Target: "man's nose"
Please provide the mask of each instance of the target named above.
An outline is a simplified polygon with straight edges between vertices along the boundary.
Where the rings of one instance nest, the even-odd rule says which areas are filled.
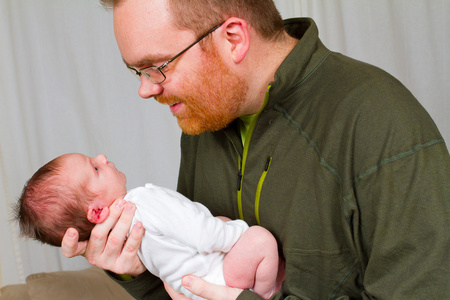
[[[138,92],[141,98],[146,99],[156,96],[162,93],[164,89],[162,85],[160,84],[156,84],[152,83],[149,79],[142,76],[141,77],[141,82],[140,87]]]

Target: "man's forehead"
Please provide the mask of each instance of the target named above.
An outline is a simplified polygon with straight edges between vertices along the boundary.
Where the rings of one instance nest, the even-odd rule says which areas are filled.
[[[122,4],[114,8],[114,29],[118,46],[125,64],[130,67],[140,68],[149,66],[156,62],[163,62],[169,59],[191,41],[193,34],[190,30],[181,30],[175,27],[172,21],[173,20],[167,7],[157,1],[139,0],[127,0]]]
[[[129,25],[136,25],[136,27],[145,27],[145,30],[157,31],[165,27],[172,27],[174,19],[171,13],[168,5],[165,0],[128,0],[113,8],[113,17],[114,27],[117,27]]]

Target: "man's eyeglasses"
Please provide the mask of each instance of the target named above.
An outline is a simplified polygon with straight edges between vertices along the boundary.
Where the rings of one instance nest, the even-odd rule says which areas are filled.
[[[186,48],[163,64],[160,67],[152,66],[140,69],[136,69],[132,67],[128,66],[128,69],[140,80],[142,75],[155,84],[159,84],[165,81],[166,77],[162,70],[164,68],[170,63],[180,56],[185,52],[198,43],[222,25],[224,23],[221,23],[210,30],[203,35],[197,40],[191,44]]]

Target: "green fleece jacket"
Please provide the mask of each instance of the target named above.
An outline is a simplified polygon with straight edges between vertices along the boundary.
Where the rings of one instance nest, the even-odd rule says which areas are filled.
[[[450,158],[444,140],[428,114],[408,90],[398,81],[380,69],[327,50],[319,40],[317,27],[311,19],[286,20],[286,30],[300,41],[279,68],[266,96],[266,105],[249,129],[243,147],[237,121],[221,131],[193,136],[183,135],[181,141],[182,152],[178,190],[192,200],[205,204],[214,214],[243,219],[251,225],[260,224],[271,231],[279,243],[280,254],[286,262],[286,279],[281,290],[270,299],[449,299],[449,238]],[[148,273],[124,285],[138,298],[161,299],[155,280]],[[244,291],[237,299],[262,299],[250,291]]]

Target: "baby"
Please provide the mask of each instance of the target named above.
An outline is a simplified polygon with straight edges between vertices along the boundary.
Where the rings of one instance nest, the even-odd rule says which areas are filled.
[[[192,294],[181,285],[182,276],[190,274],[198,276],[209,282],[245,289],[252,289],[256,293],[267,299],[280,287],[276,283],[279,261],[277,246],[275,239],[268,231],[258,225],[250,227],[242,220],[225,221],[212,215],[206,207],[199,203],[193,202],[177,192],[150,184],[126,191],[126,176],[102,155],[91,157],[75,153],[57,157],[39,169],[31,178],[25,186],[16,208],[16,217],[20,225],[21,234],[55,246],[60,246],[64,234],[68,228],[75,228],[79,233],[80,240],[88,240],[93,227],[106,219],[109,213],[108,207],[117,199],[123,198],[135,204],[136,208],[133,224],[139,221],[144,225],[145,233],[138,255],[148,270],[175,289],[194,299],[200,298]]]

